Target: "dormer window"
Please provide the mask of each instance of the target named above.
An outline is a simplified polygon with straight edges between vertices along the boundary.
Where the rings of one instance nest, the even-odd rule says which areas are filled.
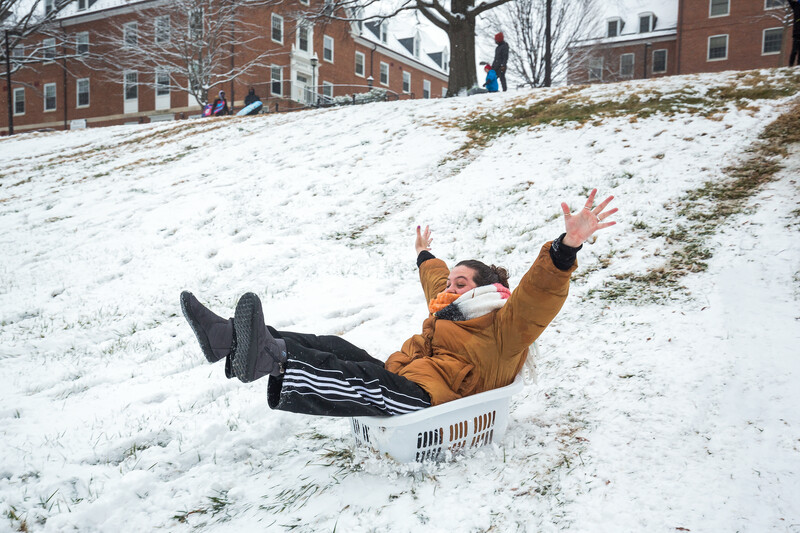
[[[620,18],[615,18],[607,20],[607,37],[615,37],[621,34],[623,23]]]
[[[419,58],[421,45],[420,47],[420,38],[419,33],[416,33],[413,39],[413,52],[412,52],[415,57]]]
[[[650,13],[644,13],[639,15],[639,33],[648,33],[654,31],[655,27],[656,18],[654,14]]]
[[[387,43],[388,39],[388,23],[387,21],[383,21],[380,25],[380,39],[383,43]]]

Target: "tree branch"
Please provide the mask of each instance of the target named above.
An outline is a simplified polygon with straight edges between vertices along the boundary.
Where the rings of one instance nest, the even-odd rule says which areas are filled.
[[[473,9],[469,11],[469,15],[475,17],[484,12],[504,4],[511,0],[494,0],[494,1],[482,3],[477,6]]]

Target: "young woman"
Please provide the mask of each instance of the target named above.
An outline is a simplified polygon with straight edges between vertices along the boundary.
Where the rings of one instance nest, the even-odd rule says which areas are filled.
[[[594,232],[616,224],[605,220],[618,209],[605,210],[613,196],[593,207],[596,189],[591,192],[583,208],[574,214],[562,203],[566,231],[555,240],[544,244],[536,260],[512,293],[505,269],[473,260],[459,262],[452,270],[430,253],[431,229],[418,227],[415,241],[420,278],[430,313],[419,334],[414,335],[384,363],[340,337],[277,331],[265,323],[260,300],[253,292],[240,297],[233,318],[226,320],[207,309],[189,291],[181,294],[181,309],[193,330],[209,363],[225,359],[225,375],[249,382],[268,376],[268,403],[271,408],[300,413],[333,416],[386,416],[406,413],[510,384],[523,366],[530,346],[559,312],[567,296],[570,274],[576,268],[576,253]]]

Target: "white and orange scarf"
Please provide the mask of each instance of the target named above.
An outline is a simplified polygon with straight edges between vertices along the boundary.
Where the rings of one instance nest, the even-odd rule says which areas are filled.
[[[502,307],[511,294],[510,290],[499,283],[478,287],[460,295],[444,292],[440,293],[429,302],[429,311],[440,319],[455,321],[464,321],[482,316]]]

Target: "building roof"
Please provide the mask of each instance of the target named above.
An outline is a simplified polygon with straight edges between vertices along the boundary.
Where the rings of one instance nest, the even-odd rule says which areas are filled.
[[[606,44],[651,38],[663,37],[676,34],[678,14],[678,0],[600,0],[598,7],[597,23],[593,36],[585,40],[580,44]],[[652,32],[645,33],[639,33],[639,16],[651,12],[655,17],[655,24]],[[623,23],[620,33],[614,37],[607,37],[608,21],[618,18]]]
[[[369,23],[361,24],[360,37],[391,51],[411,61],[438,72],[447,76],[449,69],[449,50],[447,44],[443,44],[442,31],[432,25],[421,23],[408,13],[402,13],[392,18],[383,20],[382,23],[388,25],[388,37],[385,43],[380,38],[379,24]],[[164,2],[164,0],[86,0],[79,5],[87,6],[78,10],[79,4],[76,2],[65,8],[60,18],[65,19],[95,15],[102,11],[117,9],[137,9],[143,4]],[[419,53],[415,56],[412,43],[415,38],[419,40]]]
[[[361,35],[364,39],[388,49],[409,59],[420,63],[426,67],[444,74],[448,74],[449,50],[447,45],[440,42],[435,32],[444,33],[436,28],[416,23],[399,16],[394,18],[368,22],[363,25]],[[380,39],[380,28],[382,24],[388,26],[386,43]],[[413,40],[417,38],[419,51],[418,55],[414,54]]]

